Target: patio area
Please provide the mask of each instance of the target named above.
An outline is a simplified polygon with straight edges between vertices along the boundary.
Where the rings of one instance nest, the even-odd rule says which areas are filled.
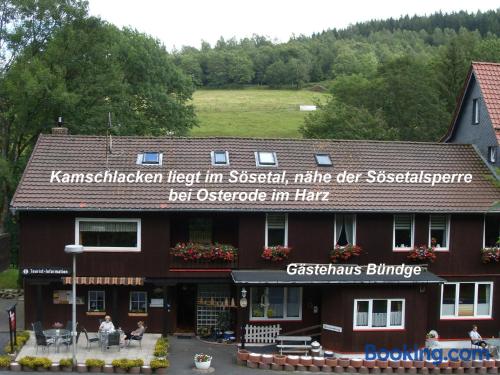
[[[155,344],[161,334],[151,334],[145,333],[142,340],[142,347],[136,342],[132,342],[129,346],[121,347],[120,350],[114,346],[102,351],[98,343],[93,343],[89,349],[86,348],[87,344],[85,336],[81,333],[77,346],[77,359],[79,363],[84,363],[86,359],[99,359],[104,360],[108,365],[115,359],[122,358],[135,359],[139,358],[143,359],[145,363],[149,363],[154,358],[153,353]],[[31,330],[29,340],[21,350],[16,358],[16,360],[26,356],[43,356],[48,358],[55,362],[63,358],[70,358],[72,355],[72,348],[65,345],[60,345],[58,353],[54,345],[47,349],[38,348],[38,353],[36,352],[35,337]],[[95,337],[96,333],[91,331],[88,337]]]

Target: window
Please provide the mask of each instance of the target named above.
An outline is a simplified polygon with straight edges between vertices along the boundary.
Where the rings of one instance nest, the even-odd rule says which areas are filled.
[[[256,152],[256,165],[259,166],[276,166],[277,162],[276,153],[272,152]]]
[[[75,222],[75,243],[83,245],[86,251],[140,251],[141,243],[141,219],[107,219],[97,218],[93,219],[81,218],[77,218]]]
[[[251,298],[250,315],[250,320],[300,320],[302,312],[302,288],[298,287],[255,287],[250,289]]]
[[[475,124],[479,124],[480,120],[479,107],[479,98],[475,98],[472,102],[472,123]]]
[[[400,329],[404,328],[404,309],[405,299],[370,299],[368,300],[354,300],[354,329]]]
[[[160,165],[162,164],[163,154],[158,152],[152,152],[149,151],[138,154],[137,159],[137,164],[144,165]]]
[[[446,283],[441,286],[441,318],[458,319],[465,319],[486,317],[488,318],[492,316],[492,310],[493,282],[458,282],[456,283]]]
[[[486,215],[484,219],[484,224],[483,247],[488,248],[499,246],[498,242],[500,238],[500,216],[494,215]]]
[[[332,166],[332,162],[329,154],[315,154],[315,158],[318,166]]]
[[[139,291],[134,291],[130,292],[130,297],[129,310],[130,312],[139,313],[146,313],[147,311],[147,292]]]
[[[355,245],[356,227],[356,219],[355,215],[349,214],[335,214],[335,232],[334,234],[335,242],[334,246],[340,246]]]
[[[409,250],[413,248],[414,242],[414,219],[413,215],[409,214],[398,214],[394,216],[393,231],[393,250]]]
[[[97,312],[104,312],[105,310],[105,293],[104,291],[100,291],[90,290],[88,293],[88,311]]]
[[[436,250],[449,250],[449,229],[450,217],[447,215],[430,215],[429,220],[429,247],[434,245]]]
[[[226,151],[213,151],[212,154],[212,164],[215,165],[229,165],[229,159],[228,152]]]
[[[271,214],[266,214],[266,222],[265,245],[266,247],[277,246],[288,246],[288,218],[287,214],[275,213]]]
[[[197,243],[203,243],[208,244],[212,242],[212,220],[209,218],[192,218],[189,222],[189,241]]]
[[[497,146],[490,146],[492,147],[488,147],[488,161],[491,163],[496,163],[497,151]]]

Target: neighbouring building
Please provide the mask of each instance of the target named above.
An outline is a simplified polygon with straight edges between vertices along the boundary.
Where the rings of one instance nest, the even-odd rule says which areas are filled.
[[[470,67],[451,122],[448,131],[441,141],[451,143],[473,144],[489,164],[495,167],[500,167],[498,147],[500,140],[500,63],[473,62]]]
[[[427,331],[435,328],[443,339],[466,339],[472,324],[477,323],[483,336],[498,336],[500,303],[499,263],[483,263],[481,249],[496,247],[500,222],[499,189],[492,183],[492,174],[473,146],[461,144],[404,142],[213,138],[176,138],[112,137],[112,149],[106,136],[40,135],[11,205],[20,222],[20,265],[24,275],[26,324],[39,320],[46,325],[70,319],[70,256],[64,253],[65,244],[83,244],[85,252],[77,258],[77,318],[80,325],[95,331],[99,319],[109,313],[116,324],[127,329],[134,327],[137,320],[144,320],[150,332],[181,332],[206,333],[225,316],[239,336],[242,324],[280,324],[284,333],[309,328],[320,332],[323,347],[342,353],[361,352],[367,342],[388,346],[423,345]],[[353,265],[411,263],[407,256],[414,246],[432,246],[436,248],[437,259],[422,274],[408,278],[396,275],[369,275],[364,268],[361,275],[292,275],[284,271],[288,263],[329,263],[332,249],[353,249],[356,244],[363,253],[342,262]],[[472,182],[439,184],[433,187],[424,183],[371,183],[364,181],[368,170],[389,173],[435,173],[472,174]],[[290,201],[218,201],[195,195],[202,188],[234,194],[258,190],[272,195],[274,189],[290,194]],[[163,183],[100,183],[93,177],[105,171],[135,174],[139,172],[163,173]],[[359,182],[301,183],[293,177],[311,171],[336,175],[345,171],[364,174]],[[229,182],[231,170],[265,174],[280,179],[284,170],[289,184]],[[274,261],[261,257],[265,248],[280,246],[291,249],[287,260]],[[211,184],[180,179],[179,174],[200,172],[216,176]],[[92,174],[91,181],[64,182],[57,173]],[[299,194],[305,188],[318,200]],[[184,191],[183,201],[169,199]],[[177,177],[173,183],[165,179],[175,171]],[[239,305],[244,294],[248,302],[246,308]],[[184,199],[191,190],[192,200]]]

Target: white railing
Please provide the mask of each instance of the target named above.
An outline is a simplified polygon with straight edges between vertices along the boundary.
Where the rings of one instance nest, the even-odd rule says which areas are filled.
[[[245,327],[245,341],[248,343],[275,343],[276,338],[280,333],[281,329],[280,324],[270,325],[253,325],[247,324]]]

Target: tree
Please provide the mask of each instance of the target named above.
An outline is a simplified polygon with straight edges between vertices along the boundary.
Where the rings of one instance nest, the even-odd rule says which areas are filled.
[[[269,85],[273,87],[278,87],[287,83],[288,83],[288,70],[286,65],[283,60],[280,59],[268,66],[265,72],[264,81]]]
[[[360,108],[342,103],[332,97],[324,104],[318,103],[318,111],[312,112],[305,118],[305,122],[300,130],[303,135],[308,138],[349,139],[391,140],[397,137],[396,130],[389,127],[385,121],[381,111],[377,111],[373,113],[364,108]]]

